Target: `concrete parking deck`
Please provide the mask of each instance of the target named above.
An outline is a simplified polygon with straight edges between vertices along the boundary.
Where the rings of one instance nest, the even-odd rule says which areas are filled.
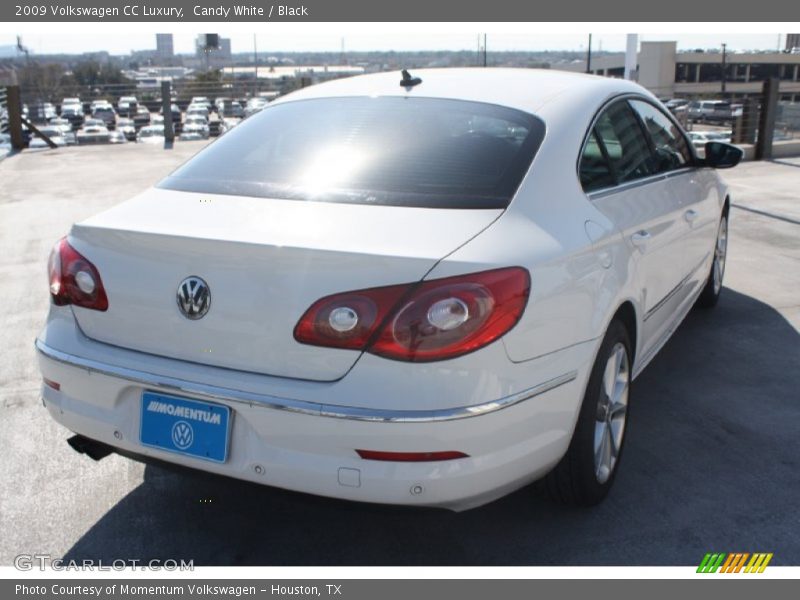
[[[693,311],[671,341],[635,383],[628,443],[616,486],[606,503],[592,510],[562,509],[528,488],[480,509],[461,514],[344,503],[202,475],[143,465],[113,455],[97,463],[72,451],[64,441],[70,435],[42,409],[33,340],[45,317],[48,303],[45,267],[50,246],[75,222],[125,199],[158,180],[203,144],[178,142],[172,150],[138,145],[73,148],[13,155],[0,162],[0,276],[4,314],[0,336],[0,482],[0,565],[10,565],[17,554],[46,554],[73,559],[194,559],[196,564],[327,565],[575,565],[697,564],[707,551],[774,552],[773,564],[800,564],[800,520],[797,509],[800,472],[800,159],[748,163],[725,173],[734,197],[726,288],[716,311]]]

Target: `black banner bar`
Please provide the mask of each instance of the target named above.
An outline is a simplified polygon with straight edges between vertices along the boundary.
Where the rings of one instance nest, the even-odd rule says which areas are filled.
[[[453,598],[460,600],[486,600],[492,598],[589,598],[595,600],[629,598],[646,598],[650,600],[671,600],[688,597],[723,598],[733,600],[757,597],[788,598],[796,596],[796,582],[789,579],[767,579],[754,575],[723,576],[717,575],[698,575],[696,579],[658,580],[637,579],[633,580],[590,579],[554,580],[527,579],[507,580],[341,580],[245,580],[227,579],[201,580],[179,579],[125,580],[103,579],[83,580],[71,579],[5,580],[0,583],[0,597],[10,600],[219,600],[225,599],[282,600],[419,600]]]

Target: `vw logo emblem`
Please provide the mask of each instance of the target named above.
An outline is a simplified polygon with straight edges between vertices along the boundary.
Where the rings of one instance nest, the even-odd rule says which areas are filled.
[[[209,310],[211,300],[209,286],[203,279],[195,276],[190,276],[182,281],[178,287],[177,296],[177,304],[182,314],[190,320],[196,320],[202,318]]]
[[[175,423],[172,428],[172,440],[175,446],[180,450],[184,450],[190,447],[193,441],[193,430],[190,424],[182,420]]]

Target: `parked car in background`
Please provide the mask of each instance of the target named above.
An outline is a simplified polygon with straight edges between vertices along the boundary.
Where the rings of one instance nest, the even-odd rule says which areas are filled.
[[[191,98],[190,105],[200,105],[204,106],[207,110],[211,110],[213,106],[211,102],[207,97],[203,96],[196,96]]]
[[[268,104],[268,100],[264,98],[259,97],[255,97],[248,100],[244,109],[244,116],[248,117],[259,112],[265,108]]]
[[[693,101],[688,104],[688,116],[690,120],[698,122],[729,122],[742,114],[742,104],[733,104],[729,101],[717,100],[701,100],[699,101]]]
[[[226,101],[219,107],[218,114],[223,118],[227,118],[240,119],[244,118],[244,111],[241,105],[238,101]]]
[[[721,294],[726,260],[730,192],[715,170],[737,165],[743,152],[725,143],[708,142],[706,159],[697,160],[680,125],[650,92],[630,81],[537,69],[430,69],[412,74],[389,72],[322,83],[282,97],[205,148],[155,187],[75,226],[55,245],[49,263],[50,314],[37,342],[44,404],[52,417],[73,431],[72,448],[90,454],[124,453],[297,491],[358,501],[465,509],[484,504],[541,478],[554,499],[586,507],[603,501],[614,483],[630,426],[631,383],[663,347],[693,306],[713,307]]]
[[[71,124],[69,120],[64,118],[56,117],[49,120],[49,126],[57,128],[61,131],[67,145],[73,145],[77,143],[77,140]]]
[[[165,144],[165,138],[164,129],[163,125],[151,125],[141,128],[137,135],[137,142],[148,144]]]
[[[50,125],[48,126],[38,127],[38,129],[42,134],[46,136],[54,143],[58,146],[66,146],[67,142],[63,130],[59,127]],[[48,148],[50,147],[44,139],[35,134],[31,137],[28,148],[32,149],[39,148]],[[71,131],[69,135],[73,135]]]
[[[207,119],[201,116],[188,116],[185,122],[184,122],[182,131],[180,135],[180,140],[187,140],[208,139],[210,134],[209,127]]]
[[[66,119],[71,123],[73,130],[77,130],[84,124],[85,116],[82,102],[77,98],[66,98],[62,101],[60,116]]]
[[[174,103],[170,105],[170,110],[172,121],[173,131],[177,134],[181,133],[182,127],[182,113],[178,105]],[[160,111],[161,121],[159,122],[163,123],[163,117],[164,113],[163,108]]]
[[[109,138],[108,140],[110,144],[123,144],[129,142],[124,132],[118,130],[114,130],[109,132]]]
[[[127,117],[132,118],[138,109],[138,101],[136,96],[122,96],[119,100],[117,105],[118,109],[120,115],[124,115]]]
[[[88,144],[107,143],[111,137],[108,129],[105,125],[104,121],[97,119],[87,119],[82,127],[76,134],[77,140],[79,144]]]
[[[231,101],[231,98],[227,97],[217,97],[214,101],[214,105],[213,107],[214,111],[221,114],[222,109],[225,103]]]
[[[116,130],[123,133],[128,141],[136,141],[136,128],[133,119],[123,117],[118,119],[116,125]]]
[[[241,121],[241,119],[225,118],[221,118],[219,121],[219,135],[224,134],[232,129],[238,125]]]
[[[185,115],[187,118],[192,117],[201,117],[208,121],[209,117],[209,111],[204,105],[200,104],[194,105],[189,105],[186,111]]]
[[[0,132],[0,159],[4,158],[11,153],[12,149],[11,139],[9,134],[4,133]]]
[[[101,120],[109,130],[113,130],[116,126],[116,113],[112,105],[107,102],[102,102],[94,106],[91,114],[93,119]]]
[[[137,110],[133,118],[135,126],[138,129],[151,123],[151,114],[149,110],[144,106],[140,105]]]
[[[223,131],[223,123],[221,119],[216,115],[209,118],[209,133],[211,137],[216,137],[220,135]]]
[[[77,97],[66,97],[62,99],[61,108],[63,112],[64,107],[67,106],[79,105],[82,111],[83,109],[83,105],[81,100]]]

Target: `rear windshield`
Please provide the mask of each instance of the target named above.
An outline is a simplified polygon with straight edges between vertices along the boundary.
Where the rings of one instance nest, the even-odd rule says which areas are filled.
[[[533,115],[501,106],[456,100],[398,97],[346,97],[305,100],[269,106],[234,128],[160,183],[160,188],[185,191],[288,199],[404,206],[455,208],[506,208],[522,180],[544,136],[544,123]]]

